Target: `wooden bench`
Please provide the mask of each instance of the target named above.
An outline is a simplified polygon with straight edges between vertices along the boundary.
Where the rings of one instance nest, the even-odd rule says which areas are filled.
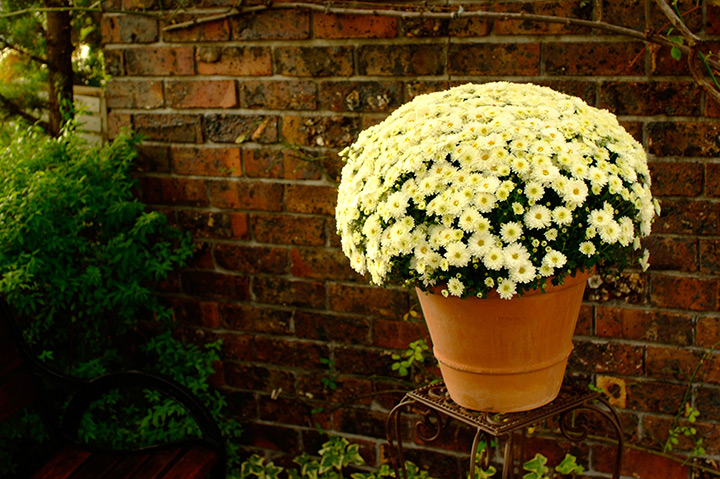
[[[0,297],[0,423],[34,403],[37,407],[51,437],[58,446],[58,453],[32,475],[32,479],[116,479],[127,478],[150,479],[182,479],[205,478],[217,479],[225,477],[226,450],[222,434],[206,407],[187,389],[171,380],[137,371],[112,373],[87,381],[71,378],[49,368],[28,351],[6,301]],[[77,435],[81,418],[92,402],[110,390],[137,387],[155,390],[177,401],[195,421],[202,434],[200,438],[126,451],[96,449],[79,443]],[[55,415],[42,382],[43,378],[61,383],[74,392],[63,414]]]

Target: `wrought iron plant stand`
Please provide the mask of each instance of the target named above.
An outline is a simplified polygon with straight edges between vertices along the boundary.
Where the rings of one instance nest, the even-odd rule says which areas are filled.
[[[562,435],[573,442],[582,442],[588,435],[587,423],[580,413],[591,411],[605,418],[615,431],[617,442],[613,479],[619,479],[622,461],[623,435],[620,420],[615,410],[601,394],[574,384],[563,384],[558,397],[547,405],[528,411],[502,414],[469,410],[458,405],[450,398],[443,383],[418,388],[406,394],[402,401],[393,408],[387,419],[387,436],[396,477],[407,478],[401,432],[401,417],[403,411],[418,413],[421,417],[414,423],[413,432],[426,444],[437,440],[452,419],[475,429],[469,464],[470,478],[474,477],[475,467],[488,468],[494,451],[487,436],[505,442],[504,455],[503,479],[511,479],[515,476],[514,438],[516,431],[521,434],[520,468],[523,460],[526,428],[557,416]],[[486,446],[477,459],[479,445],[484,438]]]

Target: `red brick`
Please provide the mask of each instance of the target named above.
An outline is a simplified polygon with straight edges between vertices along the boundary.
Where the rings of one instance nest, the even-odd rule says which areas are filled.
[[[707,201],[694,201],[678,199],[661,199],[662,213],[653,226],[653,230],[658,233],[693,235],[717,235],[720,231],[720,204]]]
[[[641,305],[647,303],[647,289],[648,275],[637,273],[624,272],[619,275],[613,272],[603,273],[594,278],[601,281],[585,288],[584,298],[586,301],[601,302],[605,302],[613,300],[620,300],[630,304],[637,304]]]
[[[236,181],[229,180],[227,181],[208,181],[207,186],[211,205],[221,208],[225,208],[251,210],[278,211],[282,209],[283,185],[275,183]]]
[[[352,344],[364,344],[366,345],[370,343],[370,320],[363,316],[336,315],[324,313],[296,311],[294,317],[296,336],[303,338],[324,341]]]
[[[654,347],[647,347],[647,375],[663,379],[670,378],[685,382],[689,379],[700,364],[704,353],[700,351],[692,351],[685,349]],[[696,379],[703,382],[716,384],[720,383],[720,353],[715,352],[703,362]]]
[[[225,20],[218,20],[197,25],[171,30],[163,30],[163,40],[166,42],[197,42],[228,41],[230,38],[230,26],[229,22],[226,18]],[[172,18],[170,22],[163,22],[163,27],[191,21],[202,18],[205,15],[192,15],[173,12]]]
[[[457,75],[540,75],[540,44],[534,43],[496,43],[464,44],[451,44],[448,56],[448,70],[450,74]]]
[[[706,95],[705,116],[713,118],[717,118],[720,117],[720,100],[714,98],[709,95]]]
[[[292,323],[292,311],[264,307],[255,305],[244,305],[220,304],[221,323],[224,327],[233,331],[240,332],[291,335]]]
[[[650,310],[598,306],[596,314],[596,327],[597,335],[601,337],[646,341],[660,343],[682,345],[692,345],[692,316],[688,314],[659,312]]]
[[[575,335],[589,336],[593,334],[593,306],[582,304],[581,307],[575,329],[574,334]]]
[[[377,287],[340,284],[329,284],[330,310],[334,311],[361,314],[375,315],[384,317],[399,318],[409,310],[408,296],[406,291],[391,289],[382,289]]]
[[[221,268],[244,274],[256,274],[256,273],[281,275],[286,273],[288,269],[287,251],[282,248],[219,243],[213,249],[215,260]]]
[[[157,80],[125,80],[109,79],[106,90],[106,99],[108,108],[135,108],[152,109],[164,106],[163,86],[161,81]]]
[[[254,336],[234,332],[221,335],[222,343],[222,350],[224,358],[232,360],[247,361],[253,361],[255,357],[254,344]]]
[[[698,251],[697,240],[680,237],[669,237],[654,235],[645,240],[644,244],[650,252],[650,258],[651,266],[653,271],[667,270],[673,270],[689,272],[693,272],[698,271]]]
[[[713,157],[720,156],[720,142],[716,141],[720,133],[720,124],[716,122],[687,121],[685,122],[675,121],[673,122],[657,122],[648,124],[648,143],[650,153],[657,156]]]
[[[181,210],[177,212],[178,219],[178,223],[182,230],[189,232],[195,238],[234,239],[246,240],[250,238],[247,222],[247,215],[241,214],[230,214],[218,212],[208,212],[193,210]]]
[[[211,245],[205,242],[195,241],[194,248],[194,254],[191,259],[188,267],[192,268],[210,270],[215,268],[214,261],[212,255]]]
[[[696,345],[710,348],[716,346],[720,346],[720,317],[704,317],[698,318],[696,328]]]
[[[386,414],[385,412],[356,408],[342,408],[335,412],[335,423],[337,428],[345,433],[377,438],[385,440],[385,424]],[[458,477],[449,475],[446,477]]]
[[[237,40],[300,40],[310,38],[310,22],[308,13],[298,9],[284,9],[274,11],[270,10],[248,15],[236,16],[232,18],[233,38]]]
[[[666,82],[629,82],[603,82],[601,86],[600,107],[607,109],[618,115],[640,115],[699,116],[701,101],[701,90],[694,84],[687,82],[670,81]]]
[[[400,27],[400,36],[405,37],[417,38],[430,37],[445,37],[449,35],[451,20],[447,19],[407,18],[403,18]],[[489,32],[489,24],[486,20],[473,23],[467,22],[464,20],[482,20],[475,18],[460,19],[467,25],[472,25],[476,34],[472,35],[465,34],[464,36],[486,36]],[[463,31],[457,26],[457,22],[453,21],[453,33]]]
[[[251,215],[251,225],[255,239],[262,243],[286,244],[301,245],[310,245],[319,246],[325,244],[325,219],[316,217],[279,215],[256,215]]]
[[[720,197],[720,164],[716,163],[707,163],[705,166],[705,195],[712,197]]]
[[[321,360],[329,357],[330,353],[327,347],[316,343],[294,339],[262,336],[257,336],[254,338],[255,348],[255,356],[252,360],[258,362],[281,365],[290,366],[294,368],[315,369],[322,369],[324,366]]]
[[[699,254],[700,270],[703,273],[717,276],[720,271],[720,242],[715,240],[700,240],[700,252]]]
[[[591,43],[549,43],[545,45],[546,74],[553,75],[586,75],[590,76],[601,75],[615,76],[632,75],[642,75],[644,71],[644,55],[640,56],[639,61],[632,62],[644,49],[644,44],[637,42],[623,42],[603,43],[593,42]]]
[[[337,198],[337,188],[328,186],[294,184],[296,185],[287,185],[285,193],[285,207],[286,211],[298,213],[305,213],[332,216],[334,215]]]
[[[229,386],[239,389],[270,393],[275,390],[281,390],[288,394],[294,392],[295,377],[292,372],[273,367],[266,367],[227,361],[224,364],[226,382]],[[285,442],[278,446],[273,434],[265,430],[258,432],[248,430],[251,424],[243,423],[243,440],[245,444],[251,443],[257,447],[271,448],[280,447],[287,447],[291,438],[285,438]],[[290,451],[290,449],[279,449],[283,451]]]
[[[201,311],[202,325],[206,327],[216,329],[220,327],[220,318],[218,306],[218,302],[202,302],[199,304]]]
[[[578,0],[568,2],[564,1],[549,1],[514,3],[499,3],[492,5],[491,10],[497,12],[505,12],[548,15],[569,18],[592,20],[592,5]],[[590,33],[588,28],[560,23],[556,23],[521,20],[495,20],[493,26],[493,33],[497,35],[555,34],[569,34]]]
[[[667,46],[653,45],[648,45],[648,49],[650,56],[650,73],[655,76],[689,76],[690,74],[686,56],[676,61],[671,54],[671,47]]]
[[[105,44],[112,43],[151,43],[157,41],[158,37],[158,26],[156,18],[133,15],[124,15],[106,14],[102,16],[101,23],[102,42]]]
[[[372,349],[364,347],[350,346],[339,346],[334,351],[337,371],[344,374],[351,374],[365,376],[387,376],[391,371],[391,365],[393,361],[390,352],[384,349]]]
[[[298,150],[284,149],[280,150],[276,149],[249,148],[244,150],[243,161],[246,176],[254,178],[278,178],[302,180],[321,179],[320,159],[316,161],[316,152],[306,152],[298,148]]]
[[[207,138],[213,142],[238,144],[246,142],[271,143],[278,142],[277,117],[273,116],[257,115],[213,114],[205,115],[204,127]]]
[[[404,93],[403,103],[408,102],[420,95],[445,90],[449,88],[449,83],[443,80],[439,81],[433,81],[413,80],[405,83],[404,87],[405,95]]]
[[[326,280],[335,280],[364,281],[364,278],[351,269],[349,261],[345,255],[339,250],[335,248],[331,249],[325,248],[294,248],[290,250],[291,273],[297,277]]]
[[[197,66],[198,74],[207,75],[263,76],[272,74],[272,61],[270,48],[258,46],[239,47],[199,46],[197,52]]]
[[[124,60],[123,50],[116,50],[104,49],[104,56],[105,72],[112,77],[119,77],[125,75]]]
[[[248,80],[239,82],[241,106],[245,108],[263,108],[289,110],[315,110],[317,106],[317,86],[315,82],[300,80],[270,81],[255,81]]]
[[[270,400],[266,398],[259,403],[259,418],[266,422],[300,426],[305,426],[312,422],[312,406],[301,402],[296,399],[289,398],[278,397]],[[299,389],[297,393],[302,393],[303,389]],[[300,383],[302,376],[297,380]]]
[[[720,280],[714,279],[708,279],[652,274],[650,299],[654,306],[689,310],[694,311],[716,311],[720,306],[719,292],[720,288]]]
[[[283,75],[306,77],[349,76],[354,72],[352,47],[338,46],[287,46],[275,48],[275,73]]]
[[[392,38],[397,36],[398,26],[398,20],[392,17],[384,16],[362,15],[347,15],[335,14],[313,13],[312,20],[313,36],[316,38],[333,39],[352,38]]]
[[[402,84],[398,82],[373,81],[365,82],[349,82],[327,81],[320,84],[319,98],[320,108],[333,111],[387,112],[399,107],[402,101]]]
[[[253,284],[253,291],[256,301],[267,304],[300,307],[316,309],[324,309],[326,304],[326,298],[325,287],[322,282],[298,280],[290,280],[275,276],[277,277],[256,277]]]
[[[702,194],[703,190],[704,165],[700,163],[678,162],[653,161],[649,163],[652,181],[652,191],[654,196],[698,196]]]
[[[192,179],[163,177],[144,177],[141,183],[144,201],[153,204],[167,204],[193,206],[208,206],[208,194],[204,182]]]
[[[624,450],[621,475],[641,479],[688,479],[689,475],[689,470],[688,466],[683,466],[681,462],[676,461],[648,452],[629,448]],[[613,472],[615,452],[615,447],[595,447],[597,457],[593,463],[596,470],[608,474]]]
[[[359,74],[364,75],[393,76],[444,75],[446,53],[444,44],[414,44],[408,45],[395,44],[391,45],[360,45],[357,50]]]
[[[122,129],[128,128],[132,128],[132,115],[124,113],[118,113],[111,111],[108,114],[108,139],[112,139],[116,138]]]
[[[204,108],[232,108],[237,106],[238,102],[235,82],[231,80],[211,80],[206,81],[167,81],[165,96],[170,107],[181,109]]]
[[[594,373],[611,373],[625,375],[637,375],[643,372],[643,348],[638,346],[608,342],[585,341],[575,338],[574,342],[575,348],[571,354],[568,365],[570,370]]]
[[[133,165],[137,172],[153,172],[157,173],[161,172],[166,173],[170,172],[170,161],[169,148],[166,146],[150,145],[140,145],[138,148],[138,155]]]
[[[241,167],[240,150],[237,148],[211,148],[179,147],[171,147],[170,152],[172,160],[172,169],[175,173],[183,175],[214,176],[239,176],[241,173]]]
[[[426,339],[429,344],[427,329],[423,323],[400,320],[390,320],[378,318],[373,320],[373,330],[372,343],[375,347],[406,350],[411,342],[421,339]]]
[[[147,140],[173,142],[200,143],[203,141],[201,120],[199,116],[195,115],[173,114],[138,114],[133,116],[133,121],[135,126],[136,132],[142,134]]]
[[[191,271],[182,274],[182,284],[183,292],[187,294],[191,294],[195,297],[204,297],[221,299],[246,300],[250,299],[249,290],[249,283],[247,279],[237,276],[206,271]]]
[[[194,52],[192,47],[157,47],[155,48],[145,47],[125,50],[125,67],[128,75],[149,76],[193,75],[195,72]]]
[[[304,116],[285,115],[282,119],[281,135],[288,142],[304,146],[313,146],[337,148],[348,146],[356,139],[360,131],[360,125],[358,117],[336,116],[316,116],[312,117]]]

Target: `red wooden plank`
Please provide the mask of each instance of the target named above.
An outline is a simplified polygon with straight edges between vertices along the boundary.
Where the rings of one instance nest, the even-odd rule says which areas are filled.
[[[139,470],[149,458],[152,455],[148,453],[128,453],[130,454],[120,456],[120,461],[116,464],[115,468],[106,475],[104,479],[119,479],[138,478],[143,477],[138,475]]]
[[[79,467],[91,456],[90,452],[71,447],[65,447],[49,462],[33,475],[31,479],[66,479],[70,478],[73,472]]]
[[[153,452],[136,472],[134,477],[146,479],[157,479],[163,477],[163,473],[168,469],[168,465],[174,464],[182,455],[186,448],[178,447],[168,447]]]
[[[218,454],[214,451],[198,446],[192,446],[187,451],[162,477],[164,479],[184,479],[205,478],[212,468],[218,462]]]
[[[32,381],[32,377],[29,371],[21,371],[9,378],[0,388],[0,423],[28,404],[37,396],[37,392]]]
[[[73,479],[104,479],[113,469],[120,457],[116,454],[93,453],[87,460],[83,462],[81,466],[76,469],[70,477]]]

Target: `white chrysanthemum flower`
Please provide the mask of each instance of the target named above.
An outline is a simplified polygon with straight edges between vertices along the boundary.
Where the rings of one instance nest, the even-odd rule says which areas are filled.
[[[568,208],[563,206],[559,206],[554,209],[552,213],[553,221],[557,224],[561,226],[567,225],[571,223],[573,218],[572,211]]]
[[[538,269],[538,274],[539,274],[543,277],[549,277],[553,275],[554,273],[554,269],[550,266],[543,264]]]
[[[643,256],[638,260],[643,272],[647,271],[649,267],[649,257],[650,255],[649,250],[645,249],[644,252]]]
[[[524,222],[527,227],[531,229],[539,229],[548,227],[552,222],[552,213],[550,209],[542,205],[534,205],[524,214]]]
[[[495,282],[493,278],[491,277],[486,277],[484,281],[485,286],[489,288],[493,288],[495,284]]]
[[[506,279],[499,283],[497,289],[498,295],[499,293],[500,298],[510,300],[516,293],[516,283],[509,279]]]
[[[495,195],[487,193],[478,193],[475,198],[475,203],[478,209],[482,213],[489,213],[494,207],[497,201],[497,197]]]
[[[521,223],[515,222],[509,222],[502,225],[500,232],[500,236],[505,243],[511,243],[515,242],[521,238],[523,231]]]
[[[500,270],[504,265],[504,258],[503,249],[493,246],[486,252],[482,259],[483,263],[487,269],[494,270]]]
[[[467,208],[459,217],[458,222],[458,226],[464,231],[472,234],[477,231],[477,226],[483,217],[477,210],[471,208]]]
[[[454,242],[447,245],[446,250],[445,258],[447,259],[449,265],[452,266],[462,267],[467,265],[470,260],[471,256],[466,245],[458,241],[459,242]]]
[[[618,241],[624,246],[628,246],[632,243],[635,236],[634,226],[632,220],[627,217],[622,217],[618,219],[621,230],[620,237]]]
[[[590,241],[586,241],[579,244],[579,251],[583,254],[588,257],[590,257],[595,254],[596,250],[596,249],[595,245],[591,242]]]
[[[465,289],[464,284],[457,278],[453,277],[448,281],[447,288],[450,294],[454,296],[461,297]]]
[[[530,260],[530,255],[526,248],[522,244],[518,243],[513,243],[503,248],[504,263],[508,268],[515,267]]]
[[[614,220],[613,214],[606,209],[602,208],[604,209],[592,210],[588,215],[588,224],[598,229],[608,224]]]
[[[382,226],[379,218],[377,214],[373,214],[366,219],[362,229],[362,233],[369,239],[377,239],[381,236],[382,232]]]
[[[510,162],[510,167],[516,174],[522,178],[524,178],[528,176],[531,170],[531,164],[526,158],[522,157],[514,157]]]
[[[564,266],[567,261],[567,257],[561,252],[553,249],[549,249],[543,259],[543,265],[547,265],[553,268],[560,268]]]
[[[509,270],[509,275],[511,280],[517,283],[528,283],[534,280],[537,274],[537,270],[533,264],[529,260],[513,266]]]
[[[496,244],[498,238],[487,232],[481,233],[479,232],[474,234],[469,238],[467,243],[468,247],[468,252],[474,257],[480,258],[484,256],[487,251]]]
[[[592,186],[595,187],[602,187],[606,185],[608,181],[608,178],[606,172],[598,166],[594,166],[589,169],[588,176]]]
[[[538,201],[544,196],[545,190],[541,182],[535,181],[531,181],[526,184],[524,190],[525,196],[532,201]]]
[[[554,228],[552,228],[545,231],[544,236],[545,237],[547,241],[554,241],[557,239],[558,235],[558,230]]]
[[[566,187],[562,193],[565,198],[569,204],[574,205],[580,205],[584,203],[587,197],[588,193],[588,188],[584,181],[575,179],[576,180],[569,180]]]
[[[613,244],[618,242],[620,238],[622,229],[616,220],[612,220],[604,225],[598,228],[598,232],[603,242],[609,244]]]
[[[521,215],[525,212],[525,208],[522,204],[517,202],[513,202],[512,205],[513,212],[517,215]]]

